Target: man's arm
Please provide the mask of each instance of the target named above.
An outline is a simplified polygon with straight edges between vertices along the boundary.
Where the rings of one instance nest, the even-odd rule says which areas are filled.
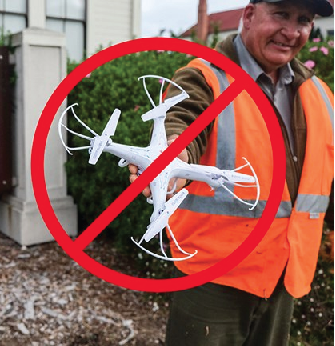
[[[177,71],[172,80],[179,85],[188,93],[190,97],[179,103],[168,111],[165,123],[166,131],[168,140],[171,136],[179,135],[199,116],[203,113],[206,109],[214,100],[212,89],[208,86],[202,73],[197,69],[190,67],[186,67]],[[199,135],[187,148],[189,163],[199,163],[200,158],[206,149],[208,135],[212,128],[213,124],[212,122],[208,127],[203,130]],[[172,85],[170,85],[167,92],[166,98],[173,97],[181,91]]]

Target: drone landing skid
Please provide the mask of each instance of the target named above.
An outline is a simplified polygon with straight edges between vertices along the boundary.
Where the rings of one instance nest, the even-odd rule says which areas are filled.
[[[156,258],[168,261],[173,261],[173,262],[177,261],[181,261],[192,258],[193,256],[197,254],[198,251],[197,250],[192,254],[188,254],[187,256],[178,258],[168,257],[166,254],[165,256],[156,254],[146,249],[138,242],[132,237],[131,236],[131,240],[142,250],[148,254],[155,257]]]
[[[154,257],[160,259],[168,261],[173,261],[173,262],[177,261],[181,261],[192,258],[192,257],[198,253],[197,249],[193,254],[188,253],[180,248],[180,247],[176,241],[175,242],[178,248],[182,253],[186,255],[187,256],[181,257],[175,257],[177,258],[172,257],[168,257],[165,252],[162,248],[162,245],[161,248],[163,255],[159,255],[149,250],[148,250],[141,245],[143,239],[139,242],[137,242],[132,236],[131,239],[141,250]]]

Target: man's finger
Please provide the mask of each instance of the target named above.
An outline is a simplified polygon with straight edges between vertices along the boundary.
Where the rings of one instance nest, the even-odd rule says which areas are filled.
[[[128,168],[130,172],[130,174],[137,174],[138,172],[138,167],[132,164],[130,164],[129,163]]]
[[[132,183],[137,179],[137,176],[138,178],[137,174],[130,174],[129,179],[131,184]]]
[[[149,186],[147,186],[142,192],[143,195],[147,198],[149,198],[151,195],[151,191]],[[130,174],[129,179],[131,184],[132,183],[138,178],[138,175],[136,174]]]

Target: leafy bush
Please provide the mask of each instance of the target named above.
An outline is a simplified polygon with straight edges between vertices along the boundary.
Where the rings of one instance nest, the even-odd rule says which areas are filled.
[[[334,329],[334,270],[333,272],[334,258],[333,248],[334,242],[333,237],[329,238],[332,233],[325,231],[322,248],[328,247],[330,253],[328,257],[323,254],[320,258],[310,294],[296,301],[291,333],[292,340],[291,345],[298,346],[329,346],[334,345],[333,337]],[[334,41],[330,40],[326,42],[322,42],[320,38],[315,38],[310,42],[308,42],[299,55],[300,60],[309,67],[314,69],[317,76],[327,83],[334,93]]]
[[[324,42],[319,38],[315,38],[312,42],[308,42],[306,45],[301,51],[299,55],[299,59],[304,62],[307,67],[314,69],[317,76],[327,83],[330,88],[334,91],[334,42],[335,41],[331,40]]]
[[[333,274],[333,261],[326,262],[324,259],[320,258],[317,268],[311,291],[308,295],[295,301],[295,308],[291,326],[291,346],[330,346],[334,345],[334,308],[333,289],[334,285]]]
[[[119,108],[122,113],[113,140],[119,143],[144,147],[148,144],[150,139],[149,135],[152,122],[143,123],[140,116],[152,107],[138,78],[147,74],[154,74],[165,77],[171,78],[175,70],[186,64],[191,58],[183,54],[172,52],[146,51],[140,53],[124,56],[109,62],[95,70],[75,87],[68,97],[68,105],[78,102],[79,106],[75,108],[76,114],[92,129],[97,133],[101,134],[114,109]],[[83,230],[99,216],[129,185],[129,172],[127,168],[120,169],[117,164],[119,159],[112,155],[103,153],[96,165],[92,166],[88,164],[89,153],[85,151],[79,151],[68,159],[66,166],[69,194],[73,196],[78,207],[79,215],[80,230]],[[126,252],[129,244],[133,252],[136,247],[130,240],[130,236],[140,237],[146,229],[153,208],[145,202],[145,198],[141,194],[108,226],[105,232],[114,241],[116,246]],[[147,85],[151,95],[157,104],[161,84],[158,79],[147,79]],[[69,127],[79,133],[90,135],[72,116],[68,116]],[[69,146],[75,146],[87,145],[84,140],[69,134]],[[69,63],[68,68],[69,72],[77,65],[73,63]]]
[[[10,47],[12,51],[12,37],[10,31],[4,31],[3,27],[0,27],[0,46],[3,46]]]

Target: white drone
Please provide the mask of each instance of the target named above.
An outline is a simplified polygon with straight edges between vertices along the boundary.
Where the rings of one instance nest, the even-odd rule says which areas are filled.
[[[188,191],[184,188],[175,194],[176,183],[172,191],[168,191],[170,179],[181,178],[205,182],[213,189],[222,187],[242,203],[249,206],[251,211],[258,203],[260,189],[257,176],[253,168],[245,158],[246,164],[233,170],[221,170],[217,167],[189,164],[176,157],[150,184],[151,197],[147,199],[148,203],[153,204],[154,209],[150,219],[150,223],[141,239],[137,241],[131,236],[132,241],[145,252],[157,258],[169,261],[182,261],[192,257],[198,252],[190,253],[183,250],[179,245],[168,223],[170,217],[188,195]],[[143,80],[143,86],[153,108],[142,116],[142,121],[154,120],[153,132],[149,146],[144,147],[129,146],[113,142],[110,137],[114,135],[121,112],[120,110],[115,109],[101,135],[97,134],[75,115],[74,107],[77,103],[66,108],[61,117],[58,124],[58,132],[63,145],[69,154],[74,150],[81,150],[88,149],[90,154],[89,163],[95,165],[102,153],[107,152],[120,158],[118,165],[124,167],[131,163],[137,166],[139,174],[143,172],[168,146],[164,124],[167,110],[190,96],[178,85],[169,79],[154,75],[146,75],[139,78]],[[243,200],[233,193],[226,185],[233,185],[247,187],[257,187],[257,198],[253,204]],[[163,238],[162,233],[166,226],[172,239],[181,253],[186,256],[176,258],[168,257],[163,247]],[[92,134],[94,138],[83,135],[73,131],[63,124],[63,119],[70,108],[76,120]],[[62,127],[72,134],[91,141],[89,146],[75,147],[68,147],[63,140]],[[159,105],[156,106],[146,86],[146,78],[152,78],[159,79],[162,84],[160,91]],[[148,242],[158,234],[160,239],[160,247],[162,255],[156,254],[148,250],[142,245],[143,241]],[[181,93],[164,101],[162,96],[165,81],[180,89]],[[244,167],[250,167],[252,175],[237,173]],[[174,195],[167,201],[167,194]]]

